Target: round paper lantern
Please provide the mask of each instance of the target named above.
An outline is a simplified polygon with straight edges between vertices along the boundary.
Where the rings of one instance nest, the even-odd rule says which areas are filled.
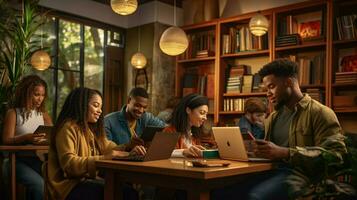
[[[138,6],[138,4],[137,0],[111,0],[111,7],[114,12],[120,15],[129,15],[135,12]]]
[[[145,56],[143,56],[145,55],[139,52],[135,53],[131,58],[131,64],[137,69],[141,69],[145,68],[146,64],[147,64],[147,60]]]
[[[46,70],[51,64],[51,59],[47,52],[42,50],[38,50],[40,51],[36,51],[31,57],[31,58],[30,62],[33,67],[38,70]]]
[[[180,54],[184,52],[187,49],[188,45],[188,41],[186,33],[180,28],[175,26],[172,26],[164,31],[160,39],[159,45],[161,50],[166,54],[171,56],[175,56]]]
[[[263,15],[259,13],[256,14],[256,15],[251,18],[249,24],[249,28],[252,34],[256,36],[260,36],[264,35],[267,31],[268,29],[269,23],[266,17]]]

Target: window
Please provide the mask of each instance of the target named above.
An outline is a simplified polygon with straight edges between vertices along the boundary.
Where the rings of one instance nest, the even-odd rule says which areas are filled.
[[[123,48],[123,33],[120,31],[114,31],[104,27],[99,28],[95,26],[88,25],[57,17],[48,17],[44,26],[37,31],[42,37],[42,46],[51,56],[52,62],[50,68],[44,71],[38,71],[31,68],[24,74],[36,74],[43,78],[48,83],[48,99],[46,107],[53,119],[57,117],[67,96],[74,88],[82,86],[98,90],[103,93],[103,84],[105,56],[105,45],[115,46]]]

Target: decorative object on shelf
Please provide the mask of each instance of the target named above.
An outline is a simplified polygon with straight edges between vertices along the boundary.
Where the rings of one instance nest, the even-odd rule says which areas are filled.
[[[258,12],[257,14],[250,19],[249,24],[249,28],[252,34],[256,36],[261,36],[265,34],[268,30],[269,24],[268,19],[263,15]]]
[[[135,81],[135,87],[138,87],[138,85],[141,85],[144,80],[145,84],[145,89],[148,90],[148,78],[147,73],[145,68],[140,68],[142,69],[138,69],[136,70]]]
[[[40,70],[46,70],[51,64],[51,59],[47,52],[43,50],[39,50],[32,54],[31,59],[31,64],[35,69]]]
[[[120,15],[129,15],[133,13],[137,10],[138,4],[137,0],[111,0],[111,7],[114,12]]]
[[[187,49],[188,45],[188,41],[186,33],[180,28],[176,26],[176,0],[174,2],[174,26],[170,27],[164,31],[162,35],[161,36],[159,44],[161,50],[166,54],[171,56],[175,56],[180,54],[184,52]]]

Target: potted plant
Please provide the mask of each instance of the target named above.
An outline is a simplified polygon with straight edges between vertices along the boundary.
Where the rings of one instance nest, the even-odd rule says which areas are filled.
[[[17,11],[9,5],[8,1],[4,0],[0,0],[0,21],[1,19],[0,28],[0,79],[1,83],[0,88],[0,126],[2,123],[2,118],[5,114],[7,105],[11,102],[11,98],[18,82],[21,78],[25,71],[30,65],[29,63],[32,53],[40,48],[39,40],[34,40],[35,32],[43,23],[43,19],[41,15],[37,13],[37,5],[38,1],[24,0],[23,2],[21,11]]]
[[[345,137],[345,143],[347,148],[347,152],[343,157],[343,162],[333,153],[325,149],[318,147],[311,147],[311,150],[316,150],[315,152],[319,158],[316,165],[305,168],[297,168],[293,169],[292,174],[288,177],[287,182],[289,186],[290,195],[295,197],[297,196],[306,199],[339,199],[343,200],[356,199],[357,175],[357,135],[353,134],[350,134]]]

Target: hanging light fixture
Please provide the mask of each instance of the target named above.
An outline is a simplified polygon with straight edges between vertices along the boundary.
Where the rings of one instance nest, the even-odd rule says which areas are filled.
[[[33,53],[33,54],[31,57],[30,62],[33,67],[38,70],[45,70],[50,67],[51,63],[51,59],[49,55],[46,51],[42,50],[43,49],[42,36],[43,38],[42,28],[41,26],[41,45],[41,49]]]
[[[131,58],[131,63],[134,68],[138,69],[142,69],[146,67],[147,61],[147,60],[144,54],[140,52],[141,36],[140,38],[141,34],[140,29],[140,24],[138,27],[138,49],[137,53],[134,54]],[[140,15],[139,16],[140,18]]]
[[[256,36],[261,36],[265,34],[268,30],[269,24],[268,20],[265,16],[258,12],[258,13],[251,18],[249,24],[249,28],[252,34]]]
[[[137,0],[111,0],[111,7],[114,12],[120,15],[129,15],[133,13],[137,10],[138,4]]]
[[[180,28],[176,26],[176,0],[174,0],[174,26],[170,27],[164,31],[160,39],[159,45],[161,50],[166,54],[171,56],[175,56],[180,54],[184,52],[187,49],[188,45],[188,41],[186,33]]]

